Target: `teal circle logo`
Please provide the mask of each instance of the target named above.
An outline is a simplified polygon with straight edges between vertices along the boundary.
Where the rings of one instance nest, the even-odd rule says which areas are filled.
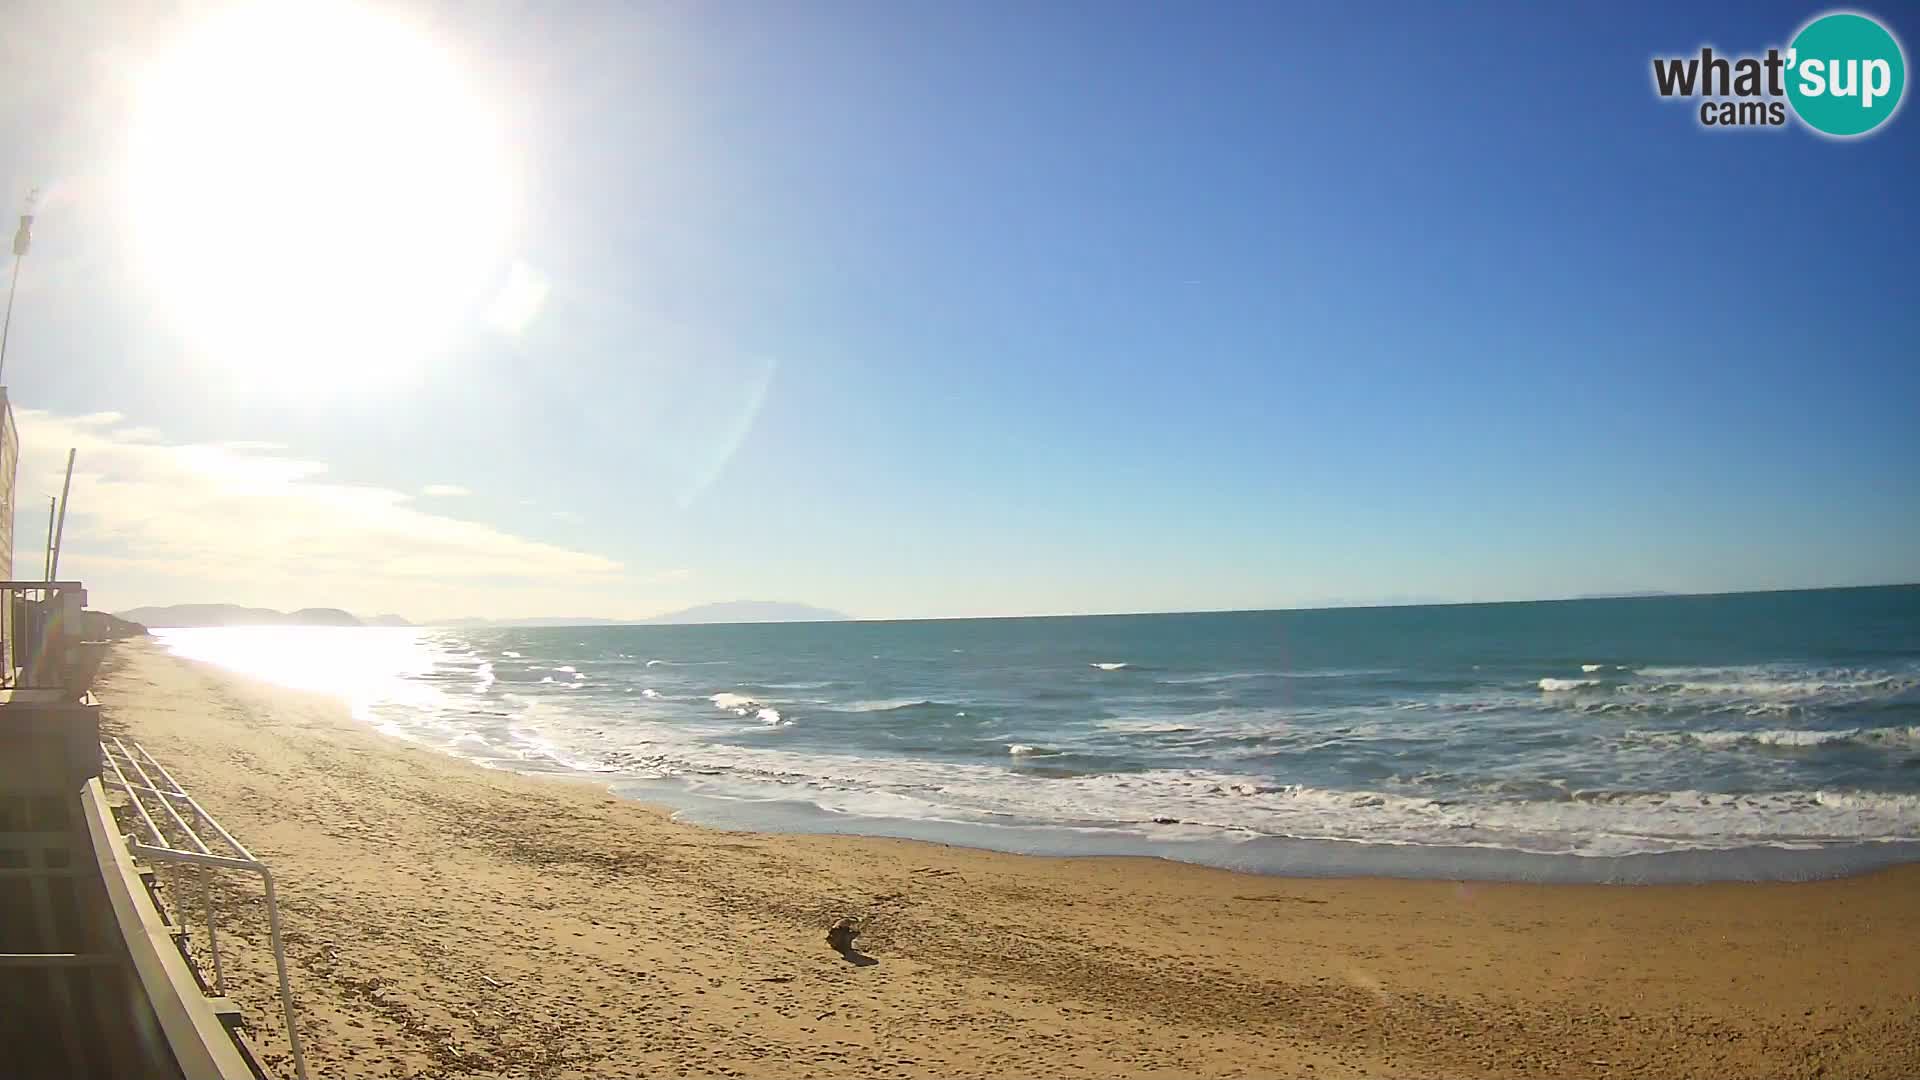
[[[1905,81],[1904,53],[1895,37],[1872,17],[1843,11],[1819,17],[1803,28],[1791,43],[1787,59],[1789,100],[1798,116],[1813,129],[1833,137],[1854,137],[1874,130],[1892,116],[1902,100]]]

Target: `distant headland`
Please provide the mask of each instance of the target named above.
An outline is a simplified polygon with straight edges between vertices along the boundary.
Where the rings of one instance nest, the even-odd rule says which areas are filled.
[[[621,619],[587,616],[548,617],[493,620],[473,617],[418,624],[393,613],[363,618],[338,608],[306,608],[285,612],[272,609],[226,604],[185,604],[138,607],[117,613],[119,618],[151,628],[221,627],[226,626],[342,626],[407,627],[417,625],[465,627],[519,627],[601,625],[639,625],[845,621],[852,617],[844,613],[803,604],[767,601],[733,601],[701,605],[642,619]]]

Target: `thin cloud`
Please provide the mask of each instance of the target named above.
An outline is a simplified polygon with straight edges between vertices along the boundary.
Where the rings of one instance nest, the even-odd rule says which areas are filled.
[[[470,490],[460,485],[448,484],[429,484],[421,489],[421,494],[430,497],[464,497],[472,494]]]
[[[17,414],[22,448],[20,491],[58,491],[68,446],[78,451],[62,567],[85,575],[103,603],[123,605],[173,600],[240,600],[254,596],[274,607],[320,603],[371,611],[473,604],[485,599],[490,610],[539,609],[568,596],[604,597],[634,583],[615,559],[515,535],[490,525],[421,509],[406,492],[334,479],[325,464],[249,444],[148,441],[149,431],[122,426],[118,416],[63,417],[28,409]]]

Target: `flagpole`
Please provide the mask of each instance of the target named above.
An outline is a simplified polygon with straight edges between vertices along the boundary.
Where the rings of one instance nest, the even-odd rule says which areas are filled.
[[[53,570],[52,563],[54,544],[55,520],[55,508],[58,500],[49,495],[49,523],[47,529],[43,566],[46,581],[50,583],[53,579]]]
[[[23,256],[16,254],[14,260],[4,322],[0,327],[0,380],[3,380],[7,341],[10,334],[10,326],[15,294]],[[4,385],[4,381],[0,381],[0,385]]]
[[[66,470],[66,476],[60,500],[60,506],[48,571],[48,583],[53,582],[57,576],[66,512],[77,448],[72,448],[70,452]]]
[[[37,188],[27,196],[20,219],[20,224],[13,240],[13,251],[14,259],[4,321],[0,326],[0,385],[4,385],[4,365],[17,284],[24,256],[30,248],[34,206],[38,193]]]

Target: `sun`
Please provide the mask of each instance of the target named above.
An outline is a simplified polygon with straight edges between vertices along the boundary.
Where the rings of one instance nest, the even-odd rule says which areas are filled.
[[[392,15],[344,3],[279,3],[224,9],[189,29],[140,73],[136,87],[125,174],[135,257],[162,310],[196,353],[231,371],[298,388],[351,388],[418,368],[473,318],[477,299],[501,279],[510,231],[511,185],[498,125],[450,52],[426,32]]]

